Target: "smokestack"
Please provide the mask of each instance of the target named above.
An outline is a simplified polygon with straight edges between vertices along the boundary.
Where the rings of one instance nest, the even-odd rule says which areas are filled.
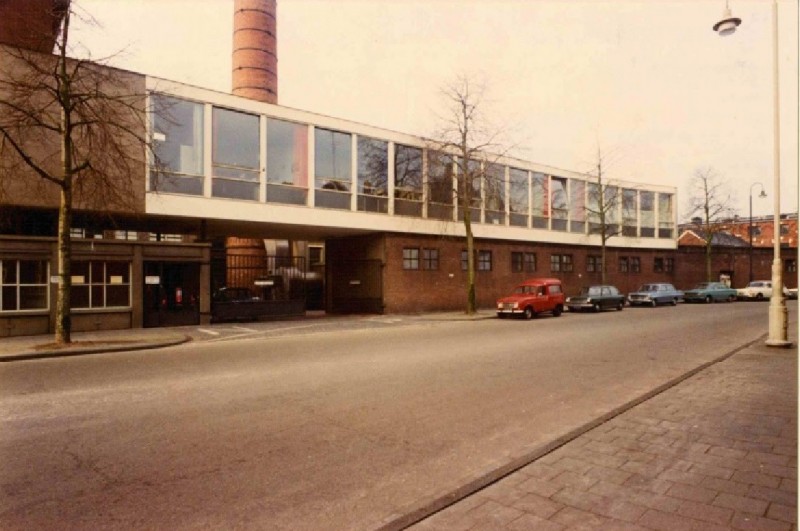
[[[236,95],[268,103],[277,103],[278,92],[277,67],[276,12],[276,0],[234,0],[234,21],[232,75],[232,93]]]

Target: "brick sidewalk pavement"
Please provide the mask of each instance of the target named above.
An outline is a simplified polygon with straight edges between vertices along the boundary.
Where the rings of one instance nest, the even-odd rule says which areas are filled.
[[[568,530],[577,529],[632,530],[797,530],[797,349],[769,349],[760,341],[582,435],[523,468],[411,527],[414,531],[437,530]]]

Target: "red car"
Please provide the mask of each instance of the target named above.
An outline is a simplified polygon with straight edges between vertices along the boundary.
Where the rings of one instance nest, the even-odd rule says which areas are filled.
[[[551,312],[553,316],[558,317],[563,312],[565,299],[560,280],[552,278],[530,278],[514,289],[511,295],[498,299],[497,304],[497,314],[500,319],[509,316],[521,316],[526,319],[530,319],[541,313]]]

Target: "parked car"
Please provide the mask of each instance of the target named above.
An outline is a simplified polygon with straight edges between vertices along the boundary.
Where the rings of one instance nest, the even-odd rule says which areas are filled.
[[[789,299],[793,299],[794,300],[798,299],[798,288],[791,288],[787,289],[786,297]]]
[[[258,297],[253,294],[249,288],[243,287],[222,287],[213,294],[212,301],[212,314],[211,321],[216,322],[235,320],[241,320],[245,319],[252,320],[256,319],[263,311],[264,302]]]
[[[631,306],[642,305],[646,305],[654,307],[660,304],[669,304],[676,305],[684,296],[683,292],[676,289],[672,284],[666,283],[652,283],[642,285],[637,291],[628,294],[628,301]]]
[[[616,287],[608,285],[596,285],[582,288],[577,296],[571,296],[566,299],[566,306],[571,312],[575,312],[583,310],[591,310],[598,312],[604,309],[613,309],[622,310],[625,303],[625,297]]]
[[[701,283],[689,290],[684,292],[684,296],[683,300],[687,302],[704,302],[706,303],[726,301],[731,303],[737,299],[737,290],[729,287],[723,283],[719,282],[709,282],[705,283]]]
[[[744,300],[765,300],[771,298],[772,294],[772,280],[757,280],[749,283],[745,288],[741,288],[737,290],[737,298]],[[783,289],[783,294],[786,298],[790,294],[788,289],[784,286]]]
[[[565,298],[560,280],[551,278],[531,278],[516,287],[510,295],[497,300],[497,314],[500,319],[509,316],[519,316],[530,319],[541,313],[550,313],[556,317],[560,316],[564,308]]]

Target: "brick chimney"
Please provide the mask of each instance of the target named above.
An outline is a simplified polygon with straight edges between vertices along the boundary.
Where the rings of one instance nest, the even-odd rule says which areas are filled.
[[[234,15],[232,71],[232,91],[234,95],[240,96],[268,103],[277,103],[278,91],[277,67],[276,12],[276,0],[234,0]]]

